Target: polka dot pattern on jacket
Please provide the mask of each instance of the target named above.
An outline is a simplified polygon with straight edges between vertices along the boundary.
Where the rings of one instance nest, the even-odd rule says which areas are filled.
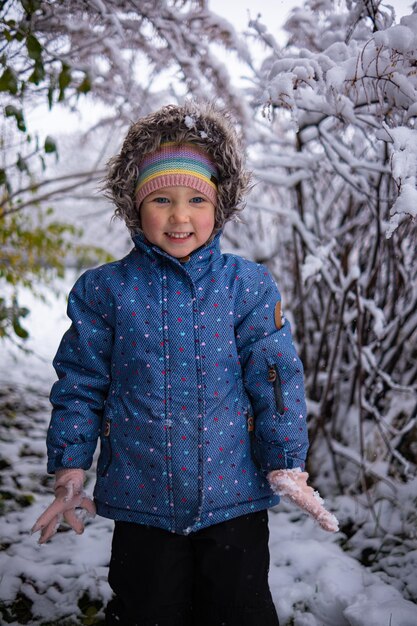
[[[233,255],[220,253],[219,234],[211,243],[193,252],[186,261],[176,260],[138,235],[134,237],[135,248],[123,259],[83,273],[69,295],[68,314],[73,323],[62,339],[54,363],[58,378],[51,391],[53,410],[48,435],[48,471],[53,472],[60,467],[90,467],[98,439],[101,445],[94,494],[99,514],[113,519],[148,524],[183,534],[279,503],[279,498],[272,493],[265,476],[272,469],[303,467],[308,446],[302,365],[293,346],[289,322],[277,329],[274,313],[280,294],[266,267]]]

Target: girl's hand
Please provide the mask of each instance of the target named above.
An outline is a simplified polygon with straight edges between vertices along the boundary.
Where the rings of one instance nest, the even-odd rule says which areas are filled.
[[[290,470],[275,470],[269,473],[267,477],[272,489],[276,494],[287,498],[305,511],[318,521],[321,527],[328,532],[335,532],[339,530],[338,519],[324,508],[323,501],[318,492],[313,490],[313,488],[307,485],[308,473],[302,472],[298,469]]]
[[[33,533],[41,531],[39,542],[41,544],[45,543],[55,534],[62,519],[66,521],[77,534],[81,534],[84,530],[84,525],[82,519],[76,514],[76,508],[84,509],[89,515],[94,516],[96,512],[94,502],[87,496],[83,490],[84,478],[84,470],[80,469],[63,469],[57,471],[56,475],[55,492],[55,500],[36,521],[31,531]]]

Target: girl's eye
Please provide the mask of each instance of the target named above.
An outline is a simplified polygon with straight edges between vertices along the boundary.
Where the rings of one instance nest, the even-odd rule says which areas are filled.
[[[169,202],[168,198],[162,197],[156,197],[151,200],[159,204],[164,204],[168,202]]]
[[[193,197],[191,200],[192,203],[194,203],[198,204],[204,202],[205,202],[205,198],[201,197]]]

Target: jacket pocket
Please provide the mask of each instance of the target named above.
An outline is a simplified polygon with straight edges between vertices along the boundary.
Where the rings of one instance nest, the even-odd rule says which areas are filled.
[[[276,408],[279,414],[283,415],[285,410],[283,398],[282,393],[282,388],[281,381],[277,365],[269,365],[268,370],[268,382],[272,384],[273,386]]]
[[[111,433],[111,419],[106,419],[104,426],[103,432],[102,436],[103,446],[102,454],[106,455],[107,459],[105,461],[103,468],[100,473],[100,476],[103,477],[105,476],[108,470],[112,460],[112,448],[110,435]]]

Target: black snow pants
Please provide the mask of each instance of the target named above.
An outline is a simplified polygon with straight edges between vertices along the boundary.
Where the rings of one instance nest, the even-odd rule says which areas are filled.
[[[260,511],[217,524],[185,536],[171,533],[154,527],[125,522],[115,522],[109,577],[109,582],[115,594],[106,609],[106,626],[280,626],[268,584],[269,556],[268,541],[269,535],[267,511]]]

